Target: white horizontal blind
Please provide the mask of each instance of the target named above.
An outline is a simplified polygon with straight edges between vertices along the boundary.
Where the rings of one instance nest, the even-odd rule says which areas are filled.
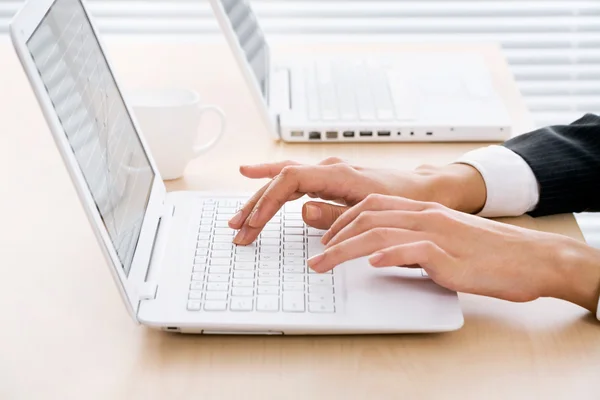
[[[292,36],[304,40],[347,40],[350,35],[354,41],[382,40],[452,42],[497,42],[502,45],[528,104],[539,125],[568,122],[587,112],[600,112],[600,0],[460,0],[252,0],[252,4],[270,40],[288,39]],[[89,4],[102,33],[166,34],[200,34],[209,37],[218,31],[206,0],[89,0]],[[21,1],[0,0],[0,32],[5,31],[8,21],[20,5]]]

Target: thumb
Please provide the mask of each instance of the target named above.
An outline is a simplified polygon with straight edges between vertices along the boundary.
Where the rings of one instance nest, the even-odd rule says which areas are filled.
[[[348,209],[348,207],[335,205],[321,202],[307,202],[303,207],[302,213],[305,223],[310,226],[319,229],[329,229],[334,222]]]

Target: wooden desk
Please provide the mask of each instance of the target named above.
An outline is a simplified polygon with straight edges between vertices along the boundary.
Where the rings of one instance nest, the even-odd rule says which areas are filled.
[[[469,295],[460,295],[466,321],[464,329],[450,334],[355,337],[196,337],[165,334],[134,325],[124,309],[34,97],[6,36],[0,38],[0,181],[2,185],[0,239],[0,389],[1,399],[105,399],[254,398],[258,399],[369,398],[553,399],[558,398],[597,399],[600,395],[600,324],[578,307],[548,298],[527,304],[515,304]],[[186,179],[168,184],[170,189],[253,190],[260,184],[240,178],[237,164],[290,158],[312,162],[334,154],[367,165],[390,165],[410,169],[422,163],[446,163],[477,144],[288,145],[272,142],[263,131],[229,53],[221,46],[196,43],[154,43],[122,39],[106,41],[122,82],[131,87],[161,84],[196,88],[209,101],[221,104],[231,117],[227,136],[215,150],[190,165]],[[500,52],[492,46],[466,48],[486,55],[498,88],[510,108],[517,131],[530,129],[530,119]],[[519,219],[518,223],[582,238],[572,216],[563,216],[544,220]],[[378,51],[403,51],[407,46],[374,46]],[[466,49],[455,45],[450,51]]]

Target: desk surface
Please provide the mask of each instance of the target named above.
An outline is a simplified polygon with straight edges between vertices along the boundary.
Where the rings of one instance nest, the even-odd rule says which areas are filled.
[[[463,329],[449,334],[354,337],[199,337],[165,334],[134,325],[125,311],[25,77],[7,38],[0,36],[0,180],[2,184],[0,238],[0,399],[58,398],[132,399],[137,398],[368,398],[544,398],[599,398],[598,375],[600,368],[600,327],[590,314],[573,305],[547,298],[527,304],[515,304],[469,295],[460,295],[466,321]],[[412,168],[422,163],[442,164],[481,144],[427,144],[287,145],[271,141],[260,124],[229,53],[221,46],[196,43],[153,43],[135,40],[110,40],[106,41],[121,81],[129,87],[161,85],[191,87],[201,92],[206,100],[222,105],[231,117],[227,136],[214,151],[190,164],[186,178],[168,185],[170,189],[222,190],[253,190],[260,184],[239,177],[237,164],[292,158],[310,163],[334,154],[367,165]],[[529,116],[500,52],[493,46],[467,47],[444,47],[439,50],[481,52],[486,58],[494,75],[495,85],[509,107],[517,132],[531,128]],[[582,237],[571,215],[537,220],[526,218],[511,221],[523,225]],[[411,46],[370,46],[370,50],[403,52]]]

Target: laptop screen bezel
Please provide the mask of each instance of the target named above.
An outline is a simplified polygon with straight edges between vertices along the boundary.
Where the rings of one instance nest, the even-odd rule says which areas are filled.
[[[15,49],[28,78],[79,197],[82,205],[110,268],[114,280],[131,316],[137,321],[137,313],[139,306],[139,294],[145,281],[160,218],[164,210],[164,202],[166,195],[166,189],[146,142],[140,132],[139,127],[125,98],[124,103],[128,113],[155,175],[136,248],[129,273],[125,273],[120,260],[82,173],[63,128],[28,48],[27,43],[57,0],[37,0],[27,2],[11,22],[9,29]],[[114,69],[92,19],[84,3],[80,0],[73,0],[81,4],[115,81],[119,93],[123,93]]]

